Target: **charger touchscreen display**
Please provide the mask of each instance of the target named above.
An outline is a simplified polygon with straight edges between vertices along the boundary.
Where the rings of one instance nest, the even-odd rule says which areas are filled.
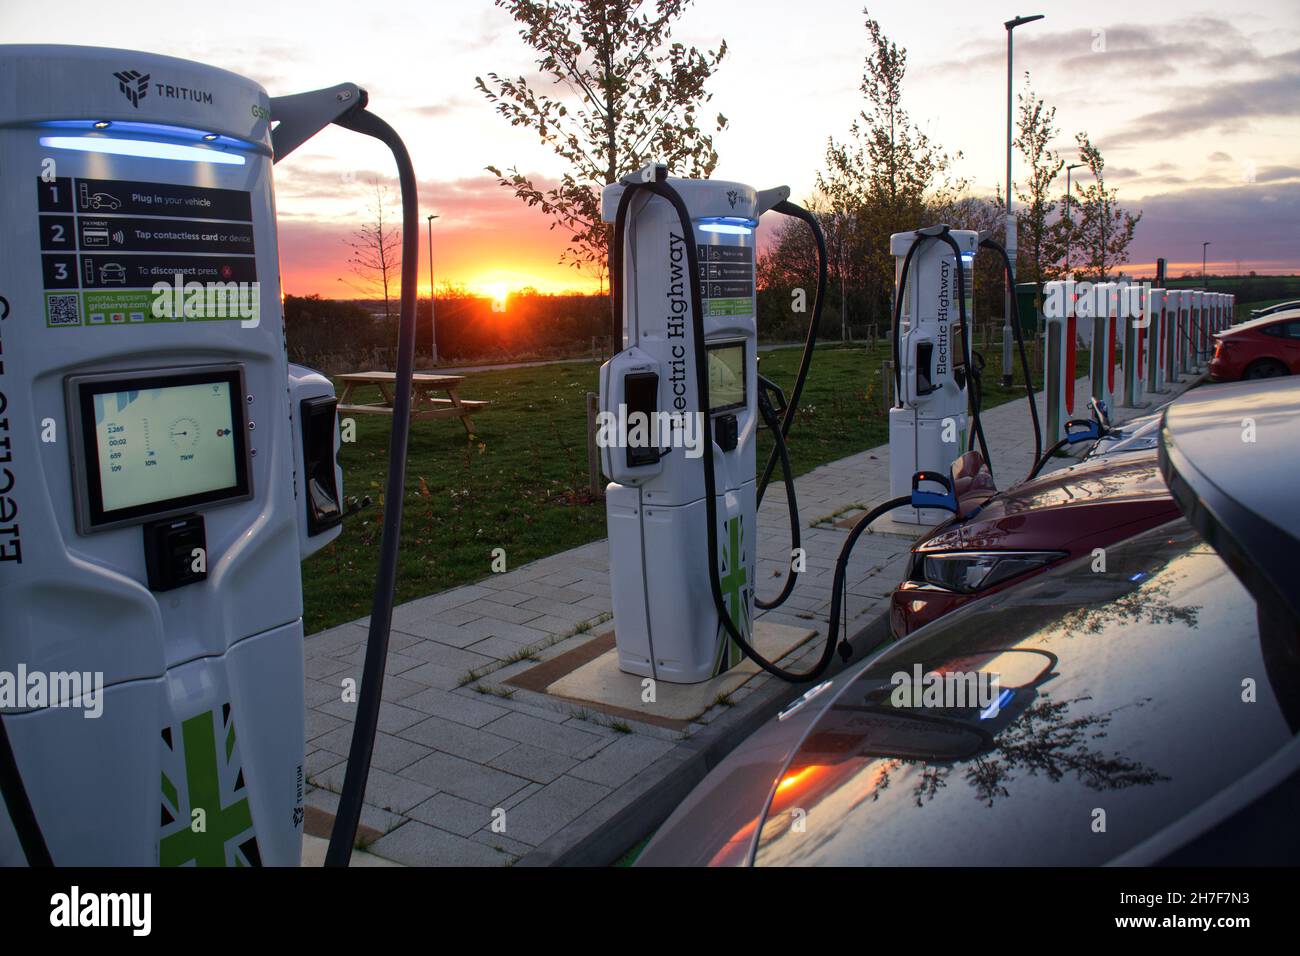
[[[723,410],[744,407],[746,403],[745,358],[745,344],[738,343],[708,346],[708,358],[710,411],[715,412]]]
[[[248,496],[250,490],[244,437],[242,378],[237,368],[225,367],[213,370],[118,379],[98,378],[76,384],[82,437],[87,515],[91,526],[104,526],[206,503]]]

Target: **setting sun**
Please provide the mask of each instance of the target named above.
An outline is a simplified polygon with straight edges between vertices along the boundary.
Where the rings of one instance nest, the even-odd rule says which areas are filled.
[[[504,282],[496,282],[485,286],[485,291],[492,300],[494,310],[499,311],[504,311],[506,306],[510,290],[508,284]]]

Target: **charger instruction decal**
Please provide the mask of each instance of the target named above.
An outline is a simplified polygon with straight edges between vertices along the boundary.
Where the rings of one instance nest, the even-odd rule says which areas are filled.
[[[188,185],[61,176],[49,181],[37,178],[40,247],[47,328],[58,328],[222,319],[256,319],[258,296],[247,292],[257,280],[250,192]],[[220,307],[192,309],[171,307],[172,300],[183,306],[186,288],[198,282],[208,291],[203,303]],[[153,287],[164,282],[176,290],[162,316],[154,306],[159,297]],[[232,296],[251,305],[252,315],[227,307]]]
[[[715,243],[697,243],[697,250],[703,299],[703,308],[706,316],[745,316],[754,314],[755,272],[753,247]]]

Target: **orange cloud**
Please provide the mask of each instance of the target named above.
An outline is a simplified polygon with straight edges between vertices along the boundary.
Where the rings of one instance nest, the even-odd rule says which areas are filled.
[[[566,245],[567,234],[561,229],[550,230],[550,220],[535,208],[527,207],[489,176],[443,182],[420,183],[419,292],[427,295],[429,280],[429,237],[426,215],[437,214],[432,226],[435,283],[459,285],[484,295],[502,284],[512,290],[530,286],[547,293],[597,291],[596,279],[558,261]],[[278,188],[280,253],[284,291],[297,295],[317,294],[327,297],[357,297],[357,281],[347,262],[350,251],[347,243],[367,214],[359,210],[352,218],[315,219],[309,211],[323,200],[344,198],[355,206],[364,207],[368,183],[342,182],[336,173],[298,173]],[[399,218],[395,189],[392,218]]]

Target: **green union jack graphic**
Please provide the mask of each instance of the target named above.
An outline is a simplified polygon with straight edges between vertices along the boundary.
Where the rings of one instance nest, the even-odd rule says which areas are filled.
[[[205,711],[182,722],[178,736],[172,726],[162,729],[163,752],[159,860],[162,866],[261,866],[261,858],[251,816],[230,706],[227,702],[218,710]]]
[[[721,551],[721,590],[730,619],[747,641],[751,640],[751,597],[752,589],[743,520],[740,515],[725,520],[724,539]],[[739,664],[743,658],[743,652],[727,632],[725,624],[720,620],[717,638],[717,655],[714,668],[715,676]]]

